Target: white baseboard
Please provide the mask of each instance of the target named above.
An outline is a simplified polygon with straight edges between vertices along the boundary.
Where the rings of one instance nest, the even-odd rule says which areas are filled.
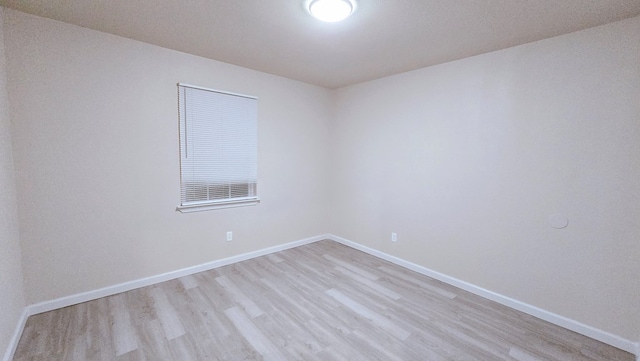
[[[123,283],[99,289],[60,298],[31,305],[27,307],[28,315],[33,315],[73,305],[124,292],[174,279],[204,271],[258,257],[322,240],[329,237],[326,235],[320,235],[255,251],[210,262],[162,274]]]
[[[388,254],[332,234],[326,234],[296,241],[190,267],[158,275],[119,284],[95,290],[43,302],[26,307],[20,319],[10,345],[5,354],[3,361],[11,361],[27,320],[29,316],[120,293],[231,264],[319,241],[325,239],[329,239],[433,278],[488,299],[573,331],[603,342],[636,355],[636,361],[640,361],[640,342],[636,343],[579,322],[482,288]]]
[[[7,349],[2,360],[5,361],[11,361],[13,358],[22,334],[24,330],[25,325],[28,318],[30,316],[27,308],[25,308],[22,313],[15,330],[13,334]]]
[[[451,285],[514,309],[597,340],[636,355],[637,361],[640,361],[640,343],[636,343],[605,331],[592,327],[568,318],[525,303],[446,275],[391,255],[332,234],[328,234],[327,238],[406,268],[417,272]]]

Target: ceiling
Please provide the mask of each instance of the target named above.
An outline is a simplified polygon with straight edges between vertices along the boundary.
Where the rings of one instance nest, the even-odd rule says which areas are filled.
[[[341,23],[323,23],[311,17],[304,8],[304,0],[0,0],[0,5],[30,13],[125,37],[329,88],[336,88],[559,35],[639,15],[640,0],[358,0],[357,12]]]

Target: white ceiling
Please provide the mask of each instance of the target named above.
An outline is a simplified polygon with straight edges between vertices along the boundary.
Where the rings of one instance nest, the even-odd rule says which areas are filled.
[[[353,16],[340,23],[323,23],[311,17],[304,9],[304,0],[0,0],[1,5],[34,14],[209,58],[330,88],[336,88],[546,38],[635,16],[640,15],[640,0],[358,0],[358,7]]]

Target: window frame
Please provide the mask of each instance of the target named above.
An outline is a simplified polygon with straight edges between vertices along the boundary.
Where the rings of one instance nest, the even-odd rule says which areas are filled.
[[[258,118],[257,113],[257,97],[241,94],[182,83],[177,83],[178,97],[178,127],[180,171],[180,203],[175,210],[183,213],[187,213],[212,210],[217,209],[241,207],[257,205],[261,201],[258,197],[257,188],[258,181],[257,172],[257,122]],[[187,117],[183,115],[183,110],[188,105],[180,98],[183,88],[187,88],[249,99],[255,101],[256,111],[253,127],[255,138],[252,142],[256,149],[254,168],[255,180],[251,183],[236,183],[239,185],[247,187],[247,193],[251,192],[250,188],[253,188],[253,195],[238,197],[231,197],[216,199],[207,199],[192,201],[187,201],[185,197],[185,181],[184,176],[185,170],[183,170],[185,157],[183,153],[187,151],[185,145],[185,140],[193,142],[193,138],[189,137],[183,127],[188,128],[187,121]],[[224,187],[233,187],[234,183],[227,183]],[[205,187],[216,186],[211,184],[206,184]]]

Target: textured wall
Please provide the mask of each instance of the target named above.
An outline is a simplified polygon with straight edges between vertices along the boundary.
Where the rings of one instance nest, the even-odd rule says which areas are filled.
[[[6,68],[4,40],[4,30],[3,19],[4,9],[0,7],[0,291],[0,349],[0,357],[7,348],[25,304],[23,292],[23,282],[16,202],[16,192],[11,136],[11,125],[9,116],[6,77]]]
[[[320,234],[330,232],[471,283],[632,340],[640,340],[640,262],[640,182],[640,66],[640,17],[550,39],[333,91],[5,9],[4,30],[19,223],[27,303],[35,303],[145,277]],[[187,214],[174,212],[179,199],[177,81],[259,96],[258,153],[260,206]],[[7,316],[12,329],[23,302],[12,168],[6,96],[0,92],[2,196],[8,199],[1,210],[3,268],[8,266],[10,297],[0,296],[11,310]],[[569,220],[568,228],[556,229],[549,226],[549,215],[561,214]],[[225,231],[234,231],[234,242],[225,243]],[[390,243],[390,232],[398,232],[398,243]]]
[[[546,40],[369,82],[338,90],[333,135],[333,151],[335,203],[331,232],[468,282],[633,340],[640,340],[640,161],[640,18],[635,18]],[[569,220],[568,228],[558,229],[550,227],[549,217],[558,213]],[[398,243],[390,243],[391,232],[398,233]]]
[[[20,222],[27,302],[34,303],[112,285],[321,234],[326,231],[328,198],[325,180],[329,164],[327,150],[331,94],[329,90],[274,76],[6,9],[6,46],[10,71],[8,76],[11,110],[15,125],[13,133]],[[262,203],[257,206],[184,214],[174,211],[179,202],[179,172],[177,82],[258,96],[258,190]],[[225,231],[234,231],[234,241],[225,242]]]

